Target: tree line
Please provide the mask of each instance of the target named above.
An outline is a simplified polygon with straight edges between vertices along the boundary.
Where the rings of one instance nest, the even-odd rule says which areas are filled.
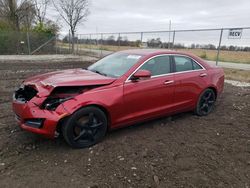
[[[116,38],[114,35],[109,36],[106,38],[100,38],[99,36],[99,39],[90,38],[90,36],[85,36],[84,38],[80,37],[77,37],[77,36],[73,38],[68,35],[66,35],[62,40],[62,42],[68,43],[72,41],[73,40],[78,43],[81,44],[103,45],[120,46],[142,47],[157,48],[161,48],[188,49],[200,49],[217,50],[216,46],[212,44],[196,44],[194,43],[188,46],[180,43],[176,43],[174,44],[171,42],[162,42],[160,38],[156,38],[148,39],[147,42],[141,42],[141,40],[129,40],[127,36],[123,36],[123,37],[120,36]],[[250,51],[250,47],[236,46],[231,45],[229,46],[224,45],[220,47],[221,50],[234,51]]]
[[[39,41],[40,45],[44,42],[50,38],[54,37],[58,34],[60,27],[58,23],[58,19],[61,18],[68,26],[73,37],[73,39],[78,25],[85,21],[89,13],[89,5],[88,0],[0,0],[0,55],[3,50],[7,51],[13,49],[13,46],[17,47],[17,54],[19,49],[20,49],[23,43],[27,41],[27,43],[34,41]],[[48,15],[48,7],[53,7],[56,11],[53,13],[57,13],[58,17],[51,19]],[[41,35],[36,35],[44,38],[43,42],[32,35],[40,34]],[[71,48],[74,53],[74,41],[72,41]],[[27,36],[23,33],[27,33],[31,36]]]

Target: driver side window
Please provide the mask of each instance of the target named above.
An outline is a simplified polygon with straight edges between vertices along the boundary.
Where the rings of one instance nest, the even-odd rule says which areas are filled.
[[[166,55],[164,56],[160,56],[153,58],[141,66],[139,70],[146,70],[150,71],[152,76],[156,76],[166,74],[171,72],[170,65],[170,57]]]

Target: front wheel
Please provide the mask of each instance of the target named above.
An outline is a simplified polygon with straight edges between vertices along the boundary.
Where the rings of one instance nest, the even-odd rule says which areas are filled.
[[[96,107],[87,107],[81,109],[77,111],[72,115],[69,118],[65,123],[62,128],[62,130],[64,138],[69,145],[75,148],[82,148],[89,147],[101,141],[104,136],[105,136],[107,129],[107,118],[104,112],[100,109]]]
[[[197,105],[195,111],[196,114],[200,116],[205,116],[207,115],[213,110],[216,99],[215,92],[211,89],[206,89],[206,90],[202,92],[198,100]]]

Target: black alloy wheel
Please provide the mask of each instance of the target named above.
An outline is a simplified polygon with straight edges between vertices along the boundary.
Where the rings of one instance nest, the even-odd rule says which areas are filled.
[[[107,129],[107,118],[104,112],[100,109],[96,107],[88,107],[80,109],[76,112],[66,121],[64,126],[62,127],[63,131],[63,135],[67,143],[71,146],[75,148],[82,148],[89,147],[101,141],[104,136],[105,136]]]
[[[211,89],[207,89],[200,95],[197,105],[196,110],[195,110],[197,115],[201,116],[205,116],[207,115],[213,110],[216,99],[216,97],[214,91]]]

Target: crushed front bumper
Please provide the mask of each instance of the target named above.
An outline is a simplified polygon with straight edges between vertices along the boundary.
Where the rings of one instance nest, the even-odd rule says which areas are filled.
[[[43,137],[51,138],[55,138],[57,134],[56,133],[56,128],[59,121],[61,119],[67,115],[68,113],[64,111],[59,112],[57,111],[51,111],[40,109],[35,103],[31,101],[25,102],[21,102],[14,99],[12,105],[13,110],[15,114],[16,120],[21,128],[27,131],[38,134],[45,136]],[[33,126],[36,124],[32,124],[32,120],[34,122],[35,120],[35,123],[38,119],[42,119],[41,125],[39,126]]]

